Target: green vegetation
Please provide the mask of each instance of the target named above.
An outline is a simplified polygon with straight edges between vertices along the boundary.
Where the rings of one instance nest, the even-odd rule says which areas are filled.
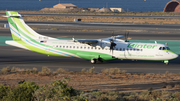
[[[37,90],[36,90],[34,94],[33,94],[35,99],[39,101],[51,100],[55,101],[53,100],[72,100],[75,95],[76,97],[77,93],[75,92],[75,88],[74,90],[71,86],[68,86],[68,80],[66,79],[62,79],[64,80],[58,80],[53,82],[49,85],[46,85],[41,87]]]
[[[4,85],[0,85],[0,100],[5,101],[92,101],[90,100],[97,101],[179,101],[180,99],[180,92],[170,93],[172,92],[162,91],[153,91],[151,88],[150,90],[137,93],[138,92],[126,93],[114,91],[105,92],[99,91],[79,91],[74,89],[70,86],[68,86],[68,78],[64,78],[66,79],[58,80],[57,80],[53,82],[48,85],[43,86],[39,87],[38,85],[33,82],[26,82],[24,81],[19,83],[17,87],[13,88],[9,88],[9,87]]]
[[[11,87],[7,86],[9,85],[0,85],[0,101],[179,101],[180,99],[180,92],[158,91],[157,91],[152,88],[148,88],[150,89],[146,91],[132,92],[123,92],[118,90],[112,91],[94,90],[86,91],[82,91],[74,89],[72,86],[69,86],[70,78],[65,76],[63,79],[55,80],[52,82],[48,84],[41,86],[40,86],[34,82],[25,81],[25,80],[20,81],[17,86]],[[77,75],[78,74],[89,75],[93,77],[92,75],[100,74],[107,77],[110,77],[110,79],[117,79],[116,76],[121,75],[127,79],[127,78],[134,79],[139,77],[137,76],[141,77],[145,78],[145,77],[149,78],[149,79],[158,77],[162,78],[169,77],[175,75],[179,76],[179,74],[171,74],[167,71],[166,70],[165,74],[143,73],[128,73],[127,74],[125,70],[121,70],[118,68],[109,68],[102,70],[102,73],[96,73],[95,68],[95,67],[90,68],[86,70],[86,68],[83,68],[81,72],[74,72],[66,70],[67,69],[60,68],[55,71],[53,71],[47,67],[42,67],[42,71],[38,72],[37,68],[29,69],[24,69],[15,67],[9,68],[11,67],[4,67],[1,71],[1,75],[6,75],[14,73],[21,74],[31,74],[31,75],[35,74],[41,76],[39,77],[48,76],[58,76],[58,74],[66,74],[70,75],[73,74]],[[163,88],[168,90],[179,89],[180,86],[179,83],[166,83],[168,84],[164,84]]]
[[[12,89],[9,89],[9,87],[3,85],[0,87],[0,91],[4,91],[4,92],[1,96],[3,95],[0,100],[7,101],[32,101],[33,99],[33,95],[32,95],[34,92],[35,91],[40,88],[39,87],[38,85],[37,85],[33,82],[22,82],[18,84],[18,86]]]

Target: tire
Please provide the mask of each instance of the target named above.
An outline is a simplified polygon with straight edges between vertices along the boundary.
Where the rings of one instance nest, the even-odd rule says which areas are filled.
[[[96,64],[97,59],[96,61],[96,59],[92,59],[91,62],[92,64]]]

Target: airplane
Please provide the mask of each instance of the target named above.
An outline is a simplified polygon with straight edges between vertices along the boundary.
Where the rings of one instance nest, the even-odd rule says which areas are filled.
[[[25,49],[50,56],[71,57],[81,58],[84,59],[89,60],[93,64],[100,62],[117,59],[126,60],[141,60],[160,61],[164,61],[165,64],[168,64],[170,59],[171,60],[177,58],[178,56],[176,53],[172,52],[168,46],[164,44],[160,44],[156,42],[154,43],[146,43],[130,42],[126,40],[128,39],[123,40],[124,35],[113,36],[108,38],[96,39],[77,39],[73,38],[69,40],[64,40],[50,37],[39,34],[29,27],[24,21],[20,13],[13,11],[6,11],[6,16],[3,17],[7,17],[11,33],[13,40],[6,40],[5,42],[6,44]]]

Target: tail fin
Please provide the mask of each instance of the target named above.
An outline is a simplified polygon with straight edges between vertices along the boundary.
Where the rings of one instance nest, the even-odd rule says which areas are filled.
[[[44,36],[37,33],[26,24],[22,18],[21,14],[17,13],[19,12],[11,11],[6,11],[6,16],[4,17],[7,17],[9,24],[13,40],[15,41],[19,41],[25,39],[30,39],[28,40],[35,39],[40,39],[38,38],[42,37]]]

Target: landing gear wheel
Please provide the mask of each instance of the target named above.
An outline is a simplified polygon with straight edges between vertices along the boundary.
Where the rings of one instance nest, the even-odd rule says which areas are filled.
[[[97,60],[95,59],[91,59],[91,63],[94,64],[96,64]]]
[[[167,65],[170,63],[168,62],[170,61],[166,60],[163,62]]]

